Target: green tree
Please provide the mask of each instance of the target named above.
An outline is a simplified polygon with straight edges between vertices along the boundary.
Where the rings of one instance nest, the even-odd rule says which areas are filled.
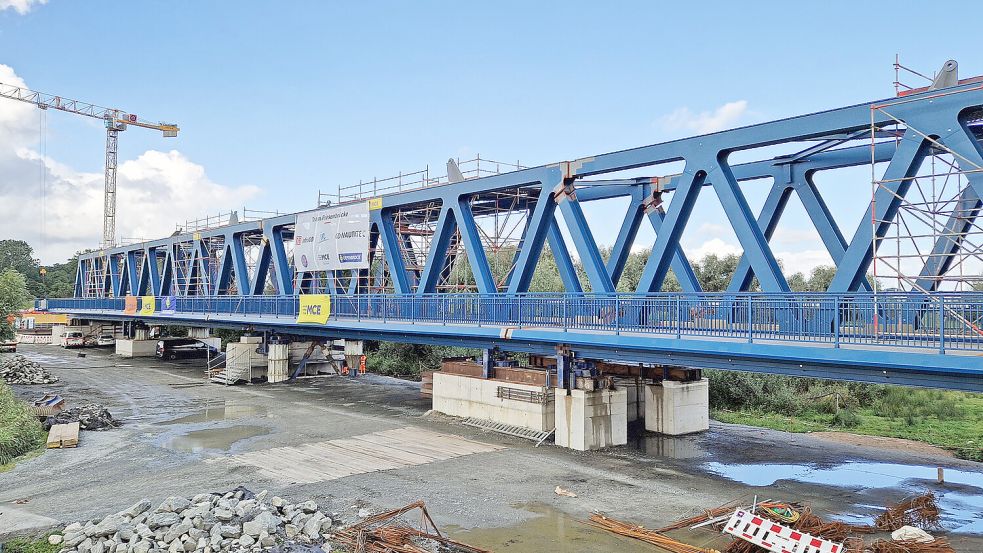
[[[694,264],[694,271],[704,291],[709,292],[721,292],[726,290],[736,270],[738,264],[740,260],[740,256],[733,254],[729,254],[721,257],[714,254],[708,254],[698,262]]]
[[[27,281],[28,290],[35,296],[41,296],[44,292],[43,286],[40,281],[39,268],[40,270],[39,260],[34,257],[33,249],[27,242],[20,240],[0,240],[0,272],[12,269],[24,276]]]
[[[22,309],[30,307],[32,298],[27,288],[24,276],[13,268],[6,268],[0,275],[0,339],[10,339],[13,333],[7,318]]]

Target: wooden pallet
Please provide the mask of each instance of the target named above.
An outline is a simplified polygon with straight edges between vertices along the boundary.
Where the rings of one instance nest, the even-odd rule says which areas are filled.
[[[50,430],[46,445],[48,449],[57,448],[72,448],[77,447],[79,434],[79,421],[73,423],[53,425]]]

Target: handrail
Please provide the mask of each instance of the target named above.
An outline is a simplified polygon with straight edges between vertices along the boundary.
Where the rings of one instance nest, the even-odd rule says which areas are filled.
[[[948,350],[983,351],[983,292],[954,292],[935,294],[886,292],[838,294],[822,293],[726,293],[594,294],[533,293],[516,295],[502,294],[376,294],[331,296],[331,324],[349,321],[421,324],[532,327],[642,334],[659,334],[679,338],[697,336],[740,340],[751,344],[761,340],[820,343],[836,348],[848,345],[889,346],[937,349],[942,355]],[[299,296],[177,296],[175,314],[154,314],[162,318],[192,314],[212,317],[225,315],[251,319],[259,316],[294,320],[299,310]],[[48,309],[121,312],[124,306],[123,298],[71,298],[47,300]]]

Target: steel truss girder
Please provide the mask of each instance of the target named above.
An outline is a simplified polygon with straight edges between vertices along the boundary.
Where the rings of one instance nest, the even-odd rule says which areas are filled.
[[[593,290],[614,290],[639,222],[636,202],[630,208],[610,258],[604,263],[584,218],[580,203],[608,197],[636,196],[640,187],[653,184],[650,178],[595,182],[589,176],[683,161],[683,174],[656,183],[662,193],[672,193],[666,213],[648,214],[651,224],[660,226],[638,291],[657,291],[671,267],[685,288],[691,286],[678,244],[702,187],[709,186],[715,191],[746,254],[739,281],[742,286],[752,270],[765,291],[783,291],[789,288],[768,243],[770,217],[753,217],[738,183],[753,178],[774,177],[782,171],[804,174],[805,166],[817,171],[872,163],[869,147],[853,145],[869,131],[901,122],[918,133],[906,132],[896,150],[892,141],[877,146],[877,161],[891,159],[883,180],[898,181],[894,191],[876,198],[876,220],[890,221],[898,210],[888,196],[901,196],[933,140],[979,163],[980,149],[976,133],[960,116],[983,104],[983,88],[976,84],[956,87],[848,107],[720,132],[441,186],[403,192],[382,197],[382,210],[373,211],[373,223],[386,253],[386,260],[396,293],[412,291],[415,278],[398,259],[403,238],[382,215],[438,201],[442,207],[438,237],[432,243],[416,292],[433,291],[446,266],[448,237],[459,231],[479,292],[497,292],[477,229],[470,199],[499,208],[501,203],[490,194],[523,189],[520,209],[529,211],[528,225],[504,291],[514,294],[527,291],[537,262],[547,239],[558,253],[562,251],[553,229],[558,187],[575,190],[576,202],[560,199],[560,209]],[[289,291],[289,263],[282,251],[296,217],[292,214],[200,231],[81,256],[80,280],[103,264],[111,295],[171,289],[179,294],[206,293],[230,289],[228,280],[234,271],[239,295],[263,292],[271,261],[278,291]],[[873,252],[872,242],[886,229],[880,227],[872,235],[868,218],[860,222],[849,244],[843,240],[809,178],[793,187],[802,200],[833,258],[843,251],[831,292],[861,289]],[[787,156],[730,166],[728,159],[733,152],[783,144],[795,145],[818,138],[822,144]],[[249,276],[241,244],[244,236],[269,238],[270,252],[263,248],[257,268]],[[208,241],[223,239],[226,244],[220,267],[209,267]],[[164,268],[158,278],[153,274],[158,252],[164,252]],[[973,190],[982,198],[980,179],[974,179]],[[282,228],[280,236],[268,235],[267,228]],[[565,278],[566,289],[577,291],[572,279]],[[945,267],[927,268],[929,276]],[[952,243],[940,245],[946,251],[952,250]],[[81,294],[88,293],[82,279]],[[349,285],[347,293],[360,292]]]

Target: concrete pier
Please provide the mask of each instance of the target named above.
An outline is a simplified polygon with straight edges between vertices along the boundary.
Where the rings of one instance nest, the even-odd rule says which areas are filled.
[[[627,444],[627,389],[623,387],[615,390],[605,390],[587,391],[579,389],[567,391],[561,388],[555,389],[555,418],[556,424],[555,441],[556,445],[582,451]]]
[[[115,341],[115,353],[120,356],[125,358],[144,357],[155,357],[157,340],[137,339],[128,339],[122,338]],[[144,330],[144,337],[146,335]]]
[[[707,378],[696,381],[682,382],[666,380],[656,384],[645,386],[645,430],[668,435],[680,435],[706,431],[709,427],[709,388]]]

